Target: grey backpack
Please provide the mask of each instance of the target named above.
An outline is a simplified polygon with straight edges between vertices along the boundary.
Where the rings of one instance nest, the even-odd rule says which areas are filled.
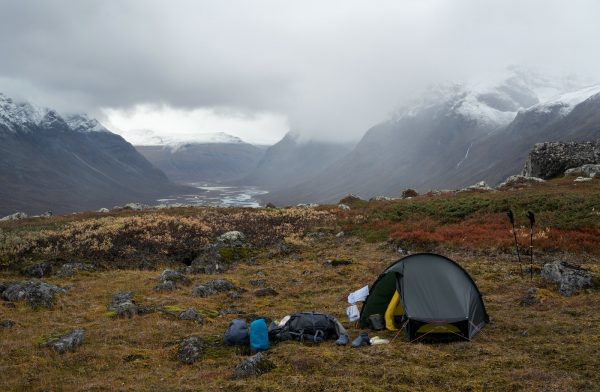
[[[226,345],[239,346],[249,346],[249,328],[245,320],[241,319],[234,319],[230,324],[224,335],[224,342]]]

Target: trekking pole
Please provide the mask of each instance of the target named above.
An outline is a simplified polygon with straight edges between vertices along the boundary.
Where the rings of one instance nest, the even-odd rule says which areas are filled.
[[[535,216],[533,212],[529,211],[527,213],[527,217],[529,218],[530,224],[530,275],[531,281],[533,278],[533,234],[535,222]]]
[[[515,228],[514,215],[511,209],[507,213],[507,215],[512,226],[512,231],[514,239],[516,250],[517,255],[520,269],[520,274],[522,278],[523,276],[522,262],[520,256],[520,255],[517,238]]]

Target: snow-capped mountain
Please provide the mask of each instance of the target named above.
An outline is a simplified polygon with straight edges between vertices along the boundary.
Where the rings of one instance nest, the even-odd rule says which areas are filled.
[[[423,191],[436,188],[458,188],[484,179],[493,184],[502,181],[509,175],[518,173],[533,143],[551,140],[577,140],[588,138],[600,138],[600,104],[599,86],[584,86],[574,79],[555,79],[544,77],[519,69],[514,69],[503,79],[488,78],[483,82],[473,82],[432,88],[419,99],[404,106],[389,119],[371,128],[350,153],[316,173],[309,179],[297,185],[270,193],[270,200],[279,203],[314,202],[334,201],[349,193],[357,193],[364,197],[379,195],[397,196],[402,189],[413,188]]]
[[[145,129],[140,129],[138,130],[128,132],[128,140],[133,144],[137,146],[169,146],[175,148],[177,148],[182,145],[191,144],[196,144],[221,143],[225,144],[246,143],[240,138],[224,132],[200,133],[194,134],[193,137],[188,136],[184,137],[169,137],[156,134],[153,130]]]
[[[97,121],[84,115],[61,116],[54,110],[37,107],[26,102],[17,102],[0,94],[0,184],[0,215],[20,211],[35,213],[51,210],[55,212],[65,212],[106,207],[132,201],[142,201],[149,202],[179,190],[160,170],[154,167],[127,142],[121,137],[108,131]]]

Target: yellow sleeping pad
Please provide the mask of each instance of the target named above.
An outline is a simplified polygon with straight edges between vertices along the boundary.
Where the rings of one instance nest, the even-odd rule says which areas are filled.
[[[420,327],[417,331],[417,333],[460,333],[460,329],[451,324],[425,324]]]
[[[400,294],[396,290],[386,310],[384,317],[386,325],[386,329],[394,331],[399,329],[394,325],[394,316],[403,316],[404,312],[402,305],[400,301]]]

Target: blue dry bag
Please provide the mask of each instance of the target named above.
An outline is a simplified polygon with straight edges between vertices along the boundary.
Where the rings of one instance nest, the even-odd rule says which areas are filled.
[[[268,350],[269,346],[268,332],[266,323],[264,319],[258,319],[251,322],[250,327],[250,345],[251,349],[255,352],[264,351]]]

